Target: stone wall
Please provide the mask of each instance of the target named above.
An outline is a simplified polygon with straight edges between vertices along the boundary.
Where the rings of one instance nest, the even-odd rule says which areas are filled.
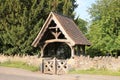
[[[102,56],[104,57],[98,57],[90,58],[89,56],[85,57],[86,56],[81,56],[79,57],[74,57],[74,59],[69,59],[68,62],[68,68],[73,69],[73,68],[75,69],[79,69],[84,70],[93,68],[96,69],[105,69],[117,71],[118,69],[120,72],[120,55],[118,58],[110,57],[105,56],[107,57]],[[20,61],[25,62],[30,65],[40,66],[40,65],[42,61],[42,59],[37,57],[38,56],[26,56],[18,57],[20,56],[15,56],[11,57],[13,56],[8,56],[0,55],[0,63],[8,61]]]
[[[8,61],[19,61],[27,63],[29,65],[39,66],[42,61],[42,59],[40,58],[37,57],[39,56],[22,56],[20,57],[19,55],[13,56],[8,56],[0,55],[0,63],[2,63]]]
[[[91,58],[89,56],[85,57],[86,56],[81,56],[79,57],[74,57],[74,59],[72,59],[68,60],[68,65],[69,63],[72,67],[70,68],[85,70],[93,68],[96,69],[104,69],[118,71],[119,70],[120,72],[120,55],[118,58],[105,56],[101,57],[97,57]]]

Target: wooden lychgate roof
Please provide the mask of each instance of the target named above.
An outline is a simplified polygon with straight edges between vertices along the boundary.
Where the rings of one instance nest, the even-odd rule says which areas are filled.
[[[90,42],[88,40],[83,34],[77,26],[72,19],[69,18],[59,14],[52,12],[51,12],[48,17],[39,33],[35,39],[32,44],[32,46],[36,47],[40,42],[40,41],[43,37],[44,35],[45,37],[45,31],[47,30],[48,26],[52,20],[56,23],[59,28],[65,36],[67,40],[71,41],[70,42],[73,46],[76,45],[90,45]]]

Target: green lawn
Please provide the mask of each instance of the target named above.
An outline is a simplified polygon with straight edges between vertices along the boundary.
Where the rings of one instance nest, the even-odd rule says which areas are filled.
[[[0,66],[11,67],[24,69],[29,70],[35,72],[33,71],[38,71],[40,69],[38,67],[26,64],[26,63],[18,61],[14,62],[6,61],[8,62],[0,63]]]
[[[92,69],[88,70],[72,70],[68,72],[71,74],[89,74],[102,75],[107,75],[116,76],[120,76],[120,71],[110,71],[102,69],[97,70],[95,69]]]

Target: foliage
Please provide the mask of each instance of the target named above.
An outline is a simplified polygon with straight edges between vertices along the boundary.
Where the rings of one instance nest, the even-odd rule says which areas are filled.
[[[42,16],[39,16],[41,9],[41,8],[43,5],[43,3],[38,3],[39,6],[36,6],[36,1],[38,0],[34,0],[34,2],[30,2],[30,1],[27,2],[23,0],[7,0],[5,1],[1,0],[0,5],[1,5],[0,8],[1,8],[0,11],[0,19],[1,17],[0,24],[0,35],[1,35],[0,39],[2,42],[2,51],[0,52],[5,53],[11,55],[11,54],[14,55],[17,53],[27,53],[31,54],[33,52],[33,48],[30,46],[33,40],[35,35],[38,33],[39,25],[42,25],[44,20],[40,18]]]
[[[33,71],[38,71],[40,69],[38,67],[26,64],[26,63],[18,61],[14,62],[16,61],[13,62],[9,61],[2,63],[0,63],[0,66],[11,67],[15,68],[19,68],[29,70],[35,72]]]
[[[38,49],[31,47],[31,44],[35,38],[42,26],[49,13],[52,11],[60,13],[70,17],[73,19],[74,19],[75,13],[74,15],[74,10],[77,6],[76,1],[74,0],[0,0],[0,53],[3,53],[9,55],[21,54],[26,54],[33,55],[34,53],[38,53],[39,47],[38,48]]]
[[[87,33],[87,28],[88,22],[78,17],[75,19],[75,21],[76,23],[82,32],[85,34]]]
[[[94,49],[105,54],[107,53],[112,54],[118,54],[118,53],[120,50],[120,12],[119,14],[120,10],[120,4],[119,0],[96,0],[98,1],[94,4],[92,6],[89,10],[89,12],[91,16],[92,20],[92,25],[91,23],[90,30],[88,36],[88,37],[92,43],[92,45],[89,50],[89,51],[93,49],[94,50]],[[94,53],[94,51],[92,52]]]

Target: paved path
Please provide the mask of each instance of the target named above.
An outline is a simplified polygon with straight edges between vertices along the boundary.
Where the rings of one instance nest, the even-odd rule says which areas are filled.
[[[93,75],[86,75],[76,74],[72,74],[58,75],[52,75],[42,74],[39,72],[33,72],[21,69],[13,68],[4,67],[0,67],[0,80],[120,80],[120,76],[107,76]]]

